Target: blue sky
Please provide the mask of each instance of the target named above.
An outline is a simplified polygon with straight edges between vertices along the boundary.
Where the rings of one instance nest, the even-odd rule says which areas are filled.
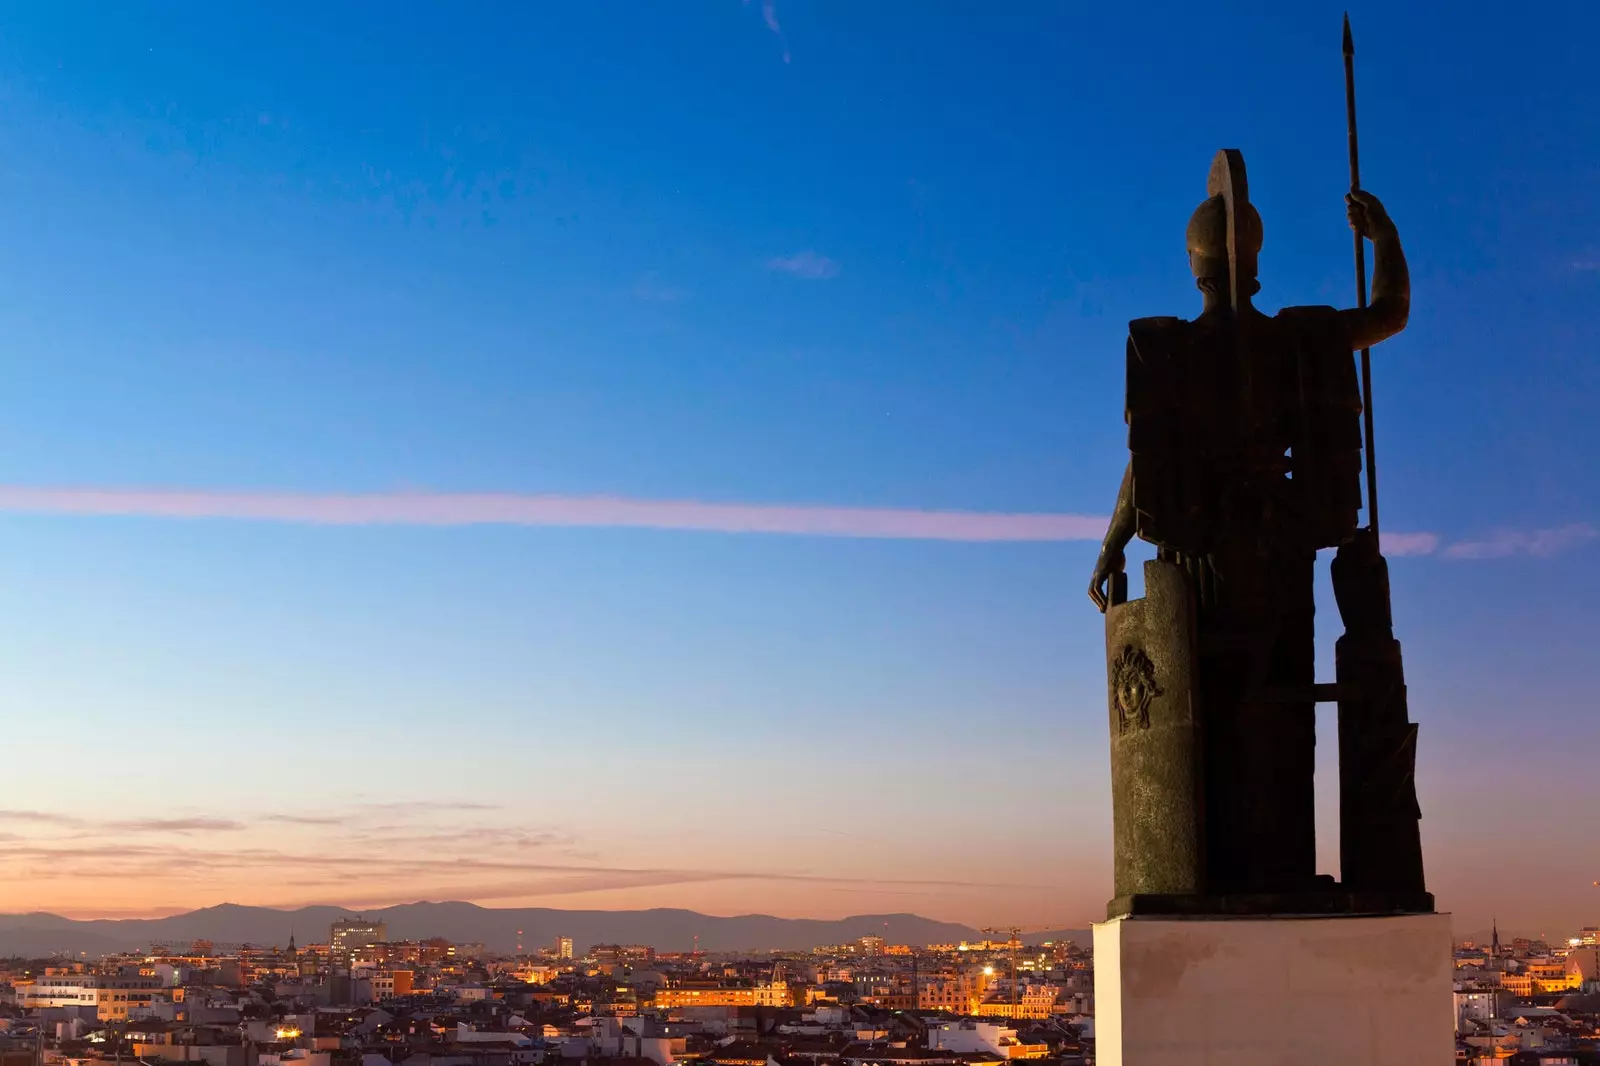
[[[663,904],[815,915],[902,909],[975,922],[1078,923],[1109,895],[1109,813],[1099,618],[1083,595],[1095,545],[1080,540],[1000,543],[618,528],[173,519],[17,505],[18,491],[178,491],[202,514],[223,494],[530,494],[729,504],[1096,516],[1108,511],[1124,461],[1120,358],[1128,318],[1198,309],[1181,242],[1216,148],[1242,148],[1266,229],[1261,306],[1351,301],[1339,12],[1267,4],[1104,11],[1047,3],[705,2],[520,5],[45,5],[12,13],[0,41],[0,352],[0,698],[25,746],[0,904],[91,913],[236,902],[381,902],[427,895],[589,906]],[[1424,824],[1434,887],[1463,922],[1592,923],[1600,823],[1582,797],[1593,743],[1597,427],[1600,143],[1585,49],[1600,18],[1581,4],[1541,6],[1538,20],[1474,20],[1443,4],[1355,8],[1364,177],[1398,221],[1415,279],[1411,328],[1374,353],[1385,529],[1436,535],[1437,549],[1393,562],[1398,620],[1422,742]],[[431,820],[471,855],[537,855],[476,876],[459,865],[350,882],[315,860]],[[85,832],[149,848],[39,880]],[[195,857],[194,874],[159,872],[152,851]],[[1319,642],[1331,649],[1337,618],[1326,596]],[[384,822],[396,802],[435,804]]]

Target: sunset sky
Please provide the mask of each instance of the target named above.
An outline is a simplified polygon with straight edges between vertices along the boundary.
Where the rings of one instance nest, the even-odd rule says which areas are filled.
[[[419,899],[816,916],[904,910],[977,924],[1082,925],[1110,896],[1110,808],[1101,620],[1083,592],[1123,465],[1122,351],[1130,317],[1198,312],[1182,239],[1216,149],[1242,148],[1265,227],[1260,306],[1352,302],[1339,10],[1305,5],[863,3],[858,0],[601,0],[542,4],[35,4],[8,10],[0,57],[0,685],[7,753],[0,825],[0,911],[156,914],[220,903],[378,905]],[[1415,281],[1411,328],[1374,352],[1384,519],[1419,750],[1429,883],[1467,931],[1488,923],[1555,935],[1600,920],[1600,654],[1600,318],[1600,121],[1589,54],[1600,9],[1552,3],[1526,19],[1470,19],[1446,4],[1355,7],[1364,178],[1398,222]],[[1327,680],[1338,626],[1324,568],[1319,646]],[[1334,824],[1324,817],[1324,870],[1337,873]]]

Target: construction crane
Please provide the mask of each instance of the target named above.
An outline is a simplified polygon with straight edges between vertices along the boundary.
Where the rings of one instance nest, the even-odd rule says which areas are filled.
[[[1007,933],[1010,962],[1010,981],[1013,1019],[1019,1014],[1019,990],[1017,977],[1018,961],[1018,952],[1021,946],[1021,934],[1049,931],[1064,927],[1060,925],[1023,927],[1013,925],[1005,927],[984,927],[980,931],[991,936],[1003,933]]]

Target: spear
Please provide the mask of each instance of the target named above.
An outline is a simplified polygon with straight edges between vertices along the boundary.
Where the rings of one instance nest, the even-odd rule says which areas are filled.
[[[1371,376],[1370,348],[1362,348],[1360,360],[1368,515],[1369,527],[1375,539],[1379,533],[1377,483]],[[1354,70],[1354,47],[1349,18],[1346,11],[1343,26],[1343,49],[1346,97],[1350,182],[1351,192],[1360,189]],[[1364,237],[1357,231],[1354,235],[1354,251],[1358,308],[1365,309],[1368,305]]]

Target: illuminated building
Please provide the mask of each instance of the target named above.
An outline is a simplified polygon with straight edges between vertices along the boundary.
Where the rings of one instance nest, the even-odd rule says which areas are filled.
[[[1009,998],[1002,1000],[989,1000],[981,1003],[973,1013],[981,1016],[1039,1020],[1049,1018],[1054,1012],[1060,990],[1057,986],[1049,984],[1027,985],[1022,991],[1016,1003],[1012,1003]]]
[[[557,938],[555,945],[555,954],[558,959],[571,959],[574,957],[573,946],[573,941],[571,937],[564,936]]]
[[[856,995],[860,1003],[889,1010],[911,1010],[917,1007],[910,980],[903,975],[857,975],[854,980]]]
[[[148,1007],[154,1002],[167,1000],[168,994],[161,979],[152,977],[117,977],[86,974],[67,974],[41,977],[31,983],[18,985],[15,990],[18,1006],[32,1009],[95,1006],[97,1018],[102,1021],[127,1021],[130,1011]]]
[[[539,985],[547,984],[555,979],[561,972],[559,967],[552,965],[526,965],[513,971],[513,976],[522,983]]]
[[[732,1007],[788,1007],[793,1005],[793,996],[788,983],[777,983],[740,986],[687,983],[678,986],[657,988],[654,1003],[657,1009],[705,1006]]]
[[[387,941],[377,941],[359,946],[351,952],[352,962],[371,966],[382,967],[398,963],[420,964],[423,960],[424,946],[416,941],[391,942]]]
[[[1531,977],[1527,972],[1508,972],[1500,974],[1500,987],[1520,998],[1527,998],[1533,994],[1533,985]]]
[[[917,1008],[925,1010],[942,1010],[960,1014],[975,1014],[994,976],[990,967],[953,974],[930,975],[920,978],[917,999]]]
[[[376,975],[371,979],[374,998],[380,1001],[409,995],[414,991],[414,972],[407,970],[394,970]]]
[[[1534,994],[1546,994],[1581,989],[1583,981],[1582,974],[1576,966],[1571,967],[1564,961],[1531,962],[1526,965],[1526,972],[1531,982]]]
[[[385,922],[370,922],[360,918],[352,919],[339,919],[332,923],[330,934],[330,953],[335,964],[349,966],[356,950],[362,947],[387,940],[387,927]]]
[[[589,950],[588,957],[603,966],[610,965],[625,965],[635,967],[652,963],[655,958],[655,950],[647,945],[594,944]]]
[[[885,954],[886,941],[882,936],[867,935],[858,939],[857,943],[860,953],[872,957],[878,957]]]

